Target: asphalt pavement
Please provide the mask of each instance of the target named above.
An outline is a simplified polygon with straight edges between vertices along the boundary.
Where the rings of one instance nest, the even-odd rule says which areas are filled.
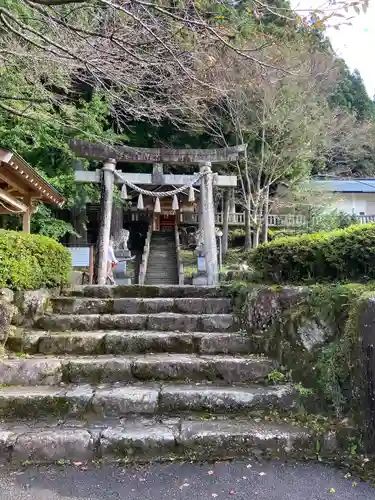
[[[317,464],[301,464],[261,463],[253,461],[238,461],[229,463],[201,464],[186,463],[161,465],[157,464],[141,467],[105,466],[98,467],[77,463],[73,466],[28,467],[19,469],[0,468],[0,500],[24,500],[28,499],[47,500],[139,500],[203,500],[222,499],[253,500],[321,500],[325,499],[356,500],[375,500],[375,489],[368,484],[360,482],[340,471]]]

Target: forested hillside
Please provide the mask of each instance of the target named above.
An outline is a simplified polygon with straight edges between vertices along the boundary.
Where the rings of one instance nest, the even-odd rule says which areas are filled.
[[[74,182],[74,168],[77,160],[69,149],[69,139],[73,137],[106,143],[124,143],[135,146],[214,147],[248,142],[248,155],[240,164],[228,166],[240,177],[238,199],[248,214],[247,223],[258,234],[275,185],[282,182],[292,189],[313,173],[334,173],[340,175],[375,175],[374,103],[367,94],[359,72],[351,73],[343,61],[338,59],[325,37],[324,31],[326,24],[346,22],[340,7],[327,16],[317,11],[303,16],[290,10],[288,2],[248,0],[235,3],[208,0],[172,2],[165,1],[81,0],[5,0],[0,7],[0,147],[14,148],[66,195],[68,207],[74,207],[98,197],[95,188],[78,186]],[[41,207],[33,219],[33,230],[61,238],[71,227],[57,218],[45,207]],[[366,3],[347,1],[348,18],[360,7],[366,9]]]

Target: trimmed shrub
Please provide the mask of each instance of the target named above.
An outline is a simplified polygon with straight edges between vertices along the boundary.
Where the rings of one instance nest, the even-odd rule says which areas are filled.
[[[261,245],[250,253],[250,261],[266,280],[270,280],[277,283],[284,282],[299,282],[307,280],[330,281],[359,281],[375,279],[375,223],[351,226],[345,229],[324,233],[317,233],[292,237],[279,238],[267,244]]]
[[[17,290],[24,289],[38,289],[38,288],[59,286],[67,282],[68,274],[71,269],[71,255],[69,251],[60,244],[49,237],[12,231],[0,230],[0,287],[6,287]]]

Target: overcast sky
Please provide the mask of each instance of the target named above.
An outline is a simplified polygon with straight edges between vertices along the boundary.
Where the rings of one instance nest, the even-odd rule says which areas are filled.
[[[340,25],[339,30],[329,29],[327,33],[331,40],[333,47],[340,56],[344,58],[352,71],[356,68],[360,71],[370,97],[372,98],[375,93],[375,59],[374,55],[375,43],[375,0],[370,0],[370,6],[366,14],[359,15],[352,11],[348,14],[342,11],[345,16],[355,16],[350,20],[352,26]],[[320,8],[325,5],[323,0],[291,0],[292,6],[297,10],[301,9]],[[340,19],[336,18],[334,23],[339,23]]]

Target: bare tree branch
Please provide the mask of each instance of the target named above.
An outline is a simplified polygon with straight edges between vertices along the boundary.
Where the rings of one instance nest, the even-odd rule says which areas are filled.
[[[34,3],[47,6],[54,6],[65,5],[75,3],[85,3],[89,0],[33,0],[33,4]]]

